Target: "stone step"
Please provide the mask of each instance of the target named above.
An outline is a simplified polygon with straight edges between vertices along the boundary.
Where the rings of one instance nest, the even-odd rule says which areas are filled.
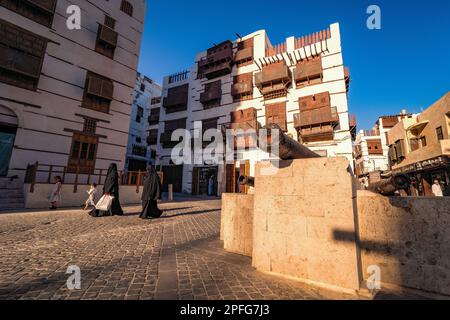
[[[14,203],[12,204],[8,204],[10,205],[4,206],[0,205],[0,212],[2,211],[15,210],[20,209],[24,209],[24,204],[22,203]]]
[[[10,181],[12,180],[8,179],[3,179],[1,180],[0,181],[0,190],[5,189],[17,189],[22,188],[22,183],[17,180]]]
[[[21,198],[14,198],[0,199],[0,208],[8,207],[11,205],[19,204],[24,205],[24,199],[23,197]]]
[[[0,199],[13,197],[24,197],[23,190],[19,189],[0,189]]]

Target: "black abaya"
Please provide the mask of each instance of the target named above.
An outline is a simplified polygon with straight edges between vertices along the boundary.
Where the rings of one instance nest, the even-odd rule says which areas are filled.
[[[116,215],[121,216],[123,215],[123,211],[120,204],[119,195],[119,188],[117,167],[116,164],[111,164],[109,168],[106,176],[104,185],[103,190],[103,195],[109,194],[113,197],[111,208],[107,211],[101,211],[94,208],[90,213],[91,216],[96,217],[107,216],[111,216]]]
[[[143,191],[141,199],[143,205],[143,209],[140,215],[140,218],[145,219],[158,218],[162,215],[163,211],[159,209],[157,205],[157,201],[161,196],[161,185],[159,177],[156,171],[153,166],[149,166],[147,170],[147,174],[144,181],[143,186]]]

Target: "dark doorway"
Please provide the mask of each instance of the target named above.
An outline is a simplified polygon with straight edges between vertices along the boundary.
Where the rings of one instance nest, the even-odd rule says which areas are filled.
[[[192,192],[193,195],[204,195],[217,196],[217,185],[218,167],[216,166],[214,167],[194,167],[193,171]],[[212,180],[212,190],[209,190],[210,177]]]
[[[168,185],[171,184],[173,185],[173,192],[182,192],[183,169],[183,165],[170,165],[168,166],[164,166],[162,167],[163,175],[163,192],[168,192]]]
[[[14,143],[16,135],[17,127],[10,125],[0,124],[0,176],[7,176],[10,160],[14,146]]]

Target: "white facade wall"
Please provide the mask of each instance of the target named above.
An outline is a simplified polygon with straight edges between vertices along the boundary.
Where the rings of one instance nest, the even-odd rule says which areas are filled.
[[[136,82],[131,114],[127,151],[127,167],[128,169],[129,159],[135,159],[141,161],[150,162],[150,150],[147,151],[147,155],[145,157],[133,154],[133,145],[139,145],[146,149],[148,149],[147,143],[147,139],[149,127],[148,122],[148,116],[150,115],[151,103],[151,99],[157,97],[161,96],[161,86],[144,75],[138,74],[136,78]],[[138,107],[142,107],[144,112],[139,123],[137,120]],[[141,91],[142,84],[144,87],[144,91]]]
[[[129,129],[131,104],[134,89],[146,7],[145,0],[128,0],[134,7],[133,18],[120,10],[120,1],[90,0],[76,0],[70,1],[58,0],[52,28],[46,27],[0,6],[0,18],[50,40],[47,47],[37,91],[27,90],[0,82],[0,104],[17,115],[19,124],[16,136],[14,148],[10,162],[8,175],[18,175],[22,177],[28,164],[37,162],[61,166],[67,166],[72,140],[71,130],[83,131],[84,120],[81,115],[103,120],[97,124],[97,134],[102,136],[99,141],[95,168],[107,168],[111,162],[116,162],[119,168],[124,168]],[[87,71],[95,72],[114,81],[114,93],[108,114],[81,107]],[[118,40],[113,61],[95,51],[98,23],[104,24],[105,15],[109,15],[116,20],[115,29],[118,34]],[[69,30],[66,26],[66,8],[73,3],[81,8],[81,30]]]
[[[191,68],[189,78],[180,82],[169,84],[166,76],[163,85],[163,99],[167,94],[167,88],[189,83],[189,102],[187,111],[174,113],[166,115],[164,108],[161,108],[161,123],[159,127],[160,133],[164,131],[164,121],[182,118],[187,118],[187,128],[193,132],[193,122],[214,118],[218,118],[218,125],[230,123],[230,113],[241,109],[256,108],[258,121],[263,127],[266,123],[265,105],[281,102],[286,102],[286,109],[288,132],[296,139],[297,133],[294,127],[294,114],[299,112],[298,98],[329,91],[331,99],[331,106],[336,107],[339,114],[340,124],[335,131],[334,141],[311,143],[306,146],[315,151],[326,151],[329,157],[343,156],[348,158],[349,162],[353,165],[353,159],[352,138],[350,132],[347,93],[344,71],[339,25],[337,23],[330,26],[331,36],[328,40],[295,50],[295,37],[286,38],[286,44],[287,52],[277,56],[284,59],[293,74],[296,64],[292,64],[285,53],[294,54],[303,58],[318,54],[319,48],[323,48],[322,56],[323,82],[297,89],[295,85],[289,89],[287,97],[265,100],[257,87],[254,85],[253,99],[234,103],[231,94],[231,87],[233,83],[233,76],[251,72],[255,73],[260,71],[258,65],[254,63],[243,67],[234,67],[231,74],[209,80],[205,79],[197,79],[197,63]],[[204,109],[200,101],[200,95],[204,90],[204,84],[214,82],[220,79],[222,86],[222,98],[220,107],[209,109]],[[245,40],[254,37],[254,62],[264,58],[266,53],[266,47],[270,42],[265,30],[260,30],[241,38]],[[183,192],[192,193],[192,165],[185,165],[183,175]],[[165,149],[158,143],[158,164],[169,165],[171,149]],[[250,165],[251,174],[254,174],[254,166],[257,160],[257,150],[244,151],[241,157],[245,160],[250,160]],[[218,187],[219,195],[225,188],[225,174],[224,165],[219,166]],[[196,56],[196,62],[206,55],[205,51]]]

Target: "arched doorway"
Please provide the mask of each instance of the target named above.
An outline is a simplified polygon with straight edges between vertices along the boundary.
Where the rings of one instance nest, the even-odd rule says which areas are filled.
[[[18,119],[16,114],[10,109],[0,105],[0,177],[7,176],[10,160],[12,153],[18,125]]]

